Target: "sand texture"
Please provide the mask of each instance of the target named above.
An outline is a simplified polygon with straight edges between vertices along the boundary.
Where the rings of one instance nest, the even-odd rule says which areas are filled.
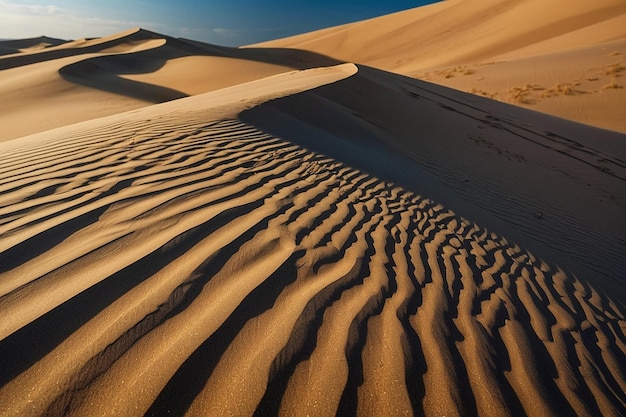
[[[625,407],[624,306],[594,287],[623,289],[624,261],[610,234],[623,241],[624,219],[609,216],[612,203],[623,209],[623,169],[609,172],[591,167],[580,157],[558,159],[559,152],[529,140],[509,126],[502,129],[478,102],[470,114],[445,108],[444,103],[425,104],[428,84],[348,64],[338,67],[287,73],[236,87],[100,119],[4,143],[2,153],[0,352],[2,358],[0,415],[289,415],[620,415]],[[551,249],[541,243],[552,221],[574,229],[587,210],[567,212],[568,201],[542,208],[545,218],[508,216],[511,229],[525,223],[524,239],[534,242],[540,253],[553,253],[564,262],[556,265],[484,226],[490,217],[498,218],[518,203],[500,194],[514,178],[481,180],[477,167],[492,158],[492,170],[499,164],[542,171],[546,187],[581,174],[617,195],[589,235],[571,237],[571,247]],[[387,116],[379,107],[401,106],[443,124],[450,111],[458,121],[440,129],[446,149],[464,144],[469,164],[420,160],[438,152],[415,149],[413,163],[400,153],[402,135],[378,121],[378,131],[364,119]],[[499,204],[481,225],[461,216],[476,204],[446,182],[463,171]],[[512,141],[520,155],[499,154],[458,128],[465,119],[486,137]],[[394,128],[435,141],[428,127],[413,132],[409,121]],[[565,173],[539,164],[550,152],[559,169],[576,168]],[[368,163],[386,167],[393,159],[402,172],[367,169]],[[588,250],[604,254],[599,266],[585,262]],[[549,119],[555,139],[567,126],[563,121]],[[416,189],[434,193],[458,207],[458,212]],[[528,205],[546,204],[541,194],[529,197]],[[394,94],[376,95],[377,88],[397,89]],[[342,159],[316,149],[353,155]],[[329,102],[324,111],[314,111],[322,99]],[[268,131],[273,124],[283,130],[280,136]],[[369,125],[370,137],[357,134]],[[345,89],[363,96],[349,98]],[[455,94],[440,87],[439,94]]]
[[[515,13],[524,16],[544,1],[450,1],[258,47],[225,48],[134,29],[108,37],[67,42],[45,37],[0,43],[0,399],[0,417],[75,416],[586,416],[626,416],[626,134],[571,121],[406,75],[423,67],[400,63],[414,39],[409,35],[432,19],[448,19],[454,34],[477,33],[462,25],[470,11],[493,13],[493,19],[475,19],[487,33]],[[549,76],[557,80],[574,71],[581,55],[606,59],[599,45],[622,46],[611,22],[623,15],[623,2],[605,0],[573,4],[565,12],[560,1],[551,2],[564,14],[558,24],[543,14],[528,23],[534,38],[509,21],[498,45],[449,49],[450,59],[434,54],[423,68],[479,61],[495,55],[513,57],[492,65],[490,79],[525,80],[515,65],[562,60],[564,70]],[[607,106],[600,92],[589,103],[599,115]],[[371,42],[373,58],[362,54],[357,42]],[[375,39],[388,35],[389,52],[378,48]],[[539,90],[530,89],[521,97],[533,101]],[[399,66],[383,71],[396,53]],[[337,50],[361,59],[351,64]],[[445,35],[432,29],[434,46]],[[374,31],[396,27],[394,36]]]
[[[260,44],[254,46],[299,48],[320,53],[340,60],[360,63],[418,78],[464,91],[599,127],[626,133],[626,118],[623,110],[626,105],[626,3],[621,0],[602,0],[591,2],[573,2],[565,0],[523,0],[519,1],[495,0],[448,0],[390,15]]]

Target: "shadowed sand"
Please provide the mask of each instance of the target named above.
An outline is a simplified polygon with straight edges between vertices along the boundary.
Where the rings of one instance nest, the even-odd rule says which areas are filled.
[[[620,416],[626,407],[624,286],[623,223],[624,189],[623,136],[536,115],[521,126],[514,118],[520,110],[418,81],[351,64],[286,73],[221,90],[70,126],[0,144],[0,317],[0,416],[197,415],[345,415]],[[614,199],[588,201],[577,209],[559,187],[572,187],[580,174],[594,185],[577,189],[584,198],[611,192]],[[541,187],[506,188],[534,170],[542,177]],[[568,244],[552,234],[572,229]],[[463,192],[461,174],[476,188]],[[596,167],[598,154],[606,158],[607,170]],[[596,134],[596,144],[582,143],[586,134]],[[504,235],[510,232],[528,244],[522,246]],[[452,159],[438,159],[445,148]]]
[[[0,40],[0,55],[16,54],[26,52],[31,52],[44,49],[51,47],[60,45],[68,42],[69,41],[52,38],[45,36],[41,36],[39,37],[26,39],[6,40]]]

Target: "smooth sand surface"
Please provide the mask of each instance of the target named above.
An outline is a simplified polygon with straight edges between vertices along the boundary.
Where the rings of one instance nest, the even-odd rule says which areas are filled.
[[[626,108],[626,20],[626,3],[620,0],[605,0],[585,2],[525,0],[519,1],[491,0],[480,1],[462,0],[447,0],[438,3],[373,19],[259,44],[254,46],[301,48],[341,60],[359,63],[414,77],[602,128],[626,132],[626,120],[622,109]]]
[[[1,142],[0,147],[0,416],[475,416],[624,416],[626,408],[626,136],[362,64],[342,63],[317,51],[271,48],[225,48],[134,29],[104,38],[42,44],[43,38],[1,47],[19,50],[0,57]],[[569,76],[580,56],[612,66],[596,41],[616,49],[622,41],[582,27],[498,52],[515,54],[515,59],[482,66],[493,82],[525,83],[524,73],[514,75],[515,61],[537,66],[543,59],[574,63],[548,80]],[[453,22],[481,2],[448,1],[380,19],[410,24],[416,16],[446,16]],[[603,29],[622,5],[604,1],[570,8],[573,16],[591,15]],[[495,22],[514,3],[523,11],[537,2],[492,2]],[[537,53],[579,38],[589,41],[553,54]],[[599,115],[607,104],[602,93],[589,94]],[[521,96],[537,101],[538,89]],[[501,71],[511,71],[510,79],[498,78]],[[564,13],[564,24],[579,21]],[[594,80],[577,87],[592,90]],[[339,28],[325,31],[332,40]]]

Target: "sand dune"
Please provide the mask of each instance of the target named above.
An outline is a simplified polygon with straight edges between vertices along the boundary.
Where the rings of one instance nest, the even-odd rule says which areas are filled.
[[[355,62],[414,77],[490,98],[611,130],[626,132],[626,123],[621,111],[626,105],[626,89],[623,80],[626,51],[626,8],[621,0],[607,0],[573,6],[564,0],[508,2],[492,0],[484,2],[459,0],[443,2],[374,19],[244,48],[227,48],[174,38],[141,29],[133,29],[103,38],[81,39],[69,42],[43,37],[24,40],[0,42],[0,105],[4,110],[0,116],[0,140],[6,140],[165,101],[215,90],[294,69],[311,68],[343,62]]]
[[[0,416],[303,416],[444,416],[624,416],[626,409],[626,135],[554,117],[561,109],[574,119],[624,132],[621,113],[624,89],[603,87],[610,82],[622,85],[624,2],[607,0],[590,3],[452,0],[425,7],[253,47],[226,48],[135,29],[105,37],[65,42],[43,37],[0,44],[0,347]]]
[[[12,40],[0,40],[0,51],[4,51],[0,55],[21,53],[26,52],[30,52],[56,46],[69,42],[64,40],[42,36],[33,38]]]
[[[572,132],[585,137],[585,128],[552,118],[533,118],[534,126],[520,126],[513,119],[521,110],[399,76],[350,65],[286,73],[234,87],[87,122],[0,144],[1,238],[0,415],[419,415],[620,415],[624,410],[626,335],[623,299],[623,250],[623,216],[611,217],[624,207],[623,145],[615,145],[616,136],[587,128],[598,137],[593,149],[586,142],[564,151]],[[542,208],[545,219],[516,217],[515,206],[543,204],[572,175],[590,176],[593,193],[615,192],[614,199],[575,210],[563,194]],[[539,171],[545,191],[533,197],[528,189],[505,188],[520,172]],[[521,223],[526,229],[515,234],[538,250],[541,257],[496,231],[518,230]],[[552,227],[573,232],[567,248],[553,246]],[[591,166],[596,155],[614,154],[607,170]],[[476,188],[464,193],[456,182],[462,172]],[[417,116],[411,119],[389,109],[401,109]],[[463,216],[483,212],[480,223]],[[438,160],[443,148],[452,159]],[[486,174],[476,167],[489,164]]]
[[[340,60],[364,64],[418,78],[606,129],[626,132],[626,123],[621,111],[626,105],[626,86],[622,77],[626,64],[626,4],[620,0],[608,0],[573,3],[565,0],[538,1],[534,0],[515,1],[491,0],[486,1],[448,0],[427,6],[373,19],[259,44],[254,46],[299,48],[320,53]]]
[[[134,29],[102,38],[77,40],[41,50],[0,56],[0,106],[3,110],[0,116],[0,141],[48,130],[54,128],[209,91],[285,72],[294,69],[310,68],[338,63],[313,53],[284,50],[264,50],[260,53],[254,49],[240,50],[172,38],[142,29]]]

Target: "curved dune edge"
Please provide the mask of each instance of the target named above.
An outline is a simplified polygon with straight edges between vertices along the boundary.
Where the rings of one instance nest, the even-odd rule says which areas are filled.
[[[0,145],[0,185],[5,205],[0,210],[1,273],[0,416],[29,415],[307,415],[584,415],[619,416],[625,406],[626,319],[623,309],[583,281],[429,199],[266,133],[235,118],[239,111],[264,100],[343,79],[355,73],[355,65],[289,73],[237,87],[85,123]]]
[[[229,48],[188,40],[179,39],[142,29],[134,29],[105,37],[73,41],[36,51],[18,53],[0,56],[0,108],[4,109],[0,114],[0,142],[84,121],[115,114],[193,95],[197,95],[298,69],[315,68],[343,63],[310,52],[283,50],[264,50]]]

